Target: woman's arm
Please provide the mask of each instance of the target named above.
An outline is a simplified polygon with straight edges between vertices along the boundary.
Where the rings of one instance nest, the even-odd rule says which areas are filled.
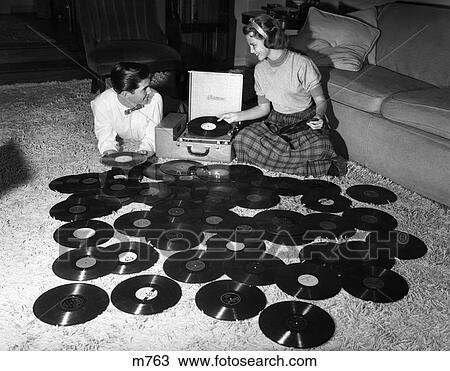
[[[242,111],[225,113],[219,116],[218,121],[224,120],[230,123],[235,122],[251,120],[257,119],[266,116],[270,111],[270,102],[266,103],[261,103],[249,109]]]
[[[324,119],[326,113],[327,105],[327,101],[324,95],[322,87],[319,85],[309,91],[316,105],[316,113],[311,120],[306,123],[310,128],[314,130],[318,130],[323,127]]]

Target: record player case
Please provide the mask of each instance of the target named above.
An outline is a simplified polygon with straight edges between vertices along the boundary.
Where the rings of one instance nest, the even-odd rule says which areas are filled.
[[[156,155],[162,158],[184,159],[209,162],[231,162],[234,156],[231,144],[235,132],[212,138],[195,135],[188,132],[187,123],[191,120],[204,116],[218,116],[224,112],[238,111],[242,110],[242,94],[243,78],[242,74],[195,71],[189,71],[189,114],[169,113],[155,129]]]

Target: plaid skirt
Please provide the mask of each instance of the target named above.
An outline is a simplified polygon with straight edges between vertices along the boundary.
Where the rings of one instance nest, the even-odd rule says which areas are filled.
[[[337,156],[330,141],[326,125],[320,130],[313,130],[307,126],[296,133],[277,135],[277,130],[300,121],[307,120],[313,117],[315,113],[315,107],[311,107],[304,111],[292,114],[283,114],[272,110],[266,121],[253,124],[239,131],[232,143],[238,163],[252,163],[268,170],[277,171],[304,176],[312,176],[316,177],[326,175],[330,167],[332,158]]]

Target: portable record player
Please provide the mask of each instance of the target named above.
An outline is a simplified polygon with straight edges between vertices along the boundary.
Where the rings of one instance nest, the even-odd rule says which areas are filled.
[[[243,75],[239,74],[196,71],[189,71],[189,115],[174,113],[169,113],[155,129],[156,155],[162,158],[168,158],[185,159],[210,162],[230,162],[233,158],[231,143],[235,133],[232,126],[224,121],[217,121],[217,117],[225,112],[240,111],[242,106],[242,97]]]

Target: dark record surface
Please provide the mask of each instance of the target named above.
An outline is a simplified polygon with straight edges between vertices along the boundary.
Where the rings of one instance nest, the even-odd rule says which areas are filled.
[[[106,182],[102,189],[103,193],[108,196],[111,196],[121,198],[133,196],[137,194],[142,188],[142,184],[136,180],[128,179],[114,179]]]
[[[109,252],[102,248],[96,247],[88,247],[86,248],[81,248],[69,251],[59,256],[54,262],[52,268],[54,273],[58,276],[67,280],[80,281],[84,281],[93,279],[112,273],[118,264],[118,259],[116,254]]]
[[[252,186],[260,188],[265,188],[273,190],[277,195],[284,196],[294,196],[303,194],[307,191],[303,184],[303,181],[299,179],[290,177],[277,177],[263,176],[255,179],[251,181]]]
[[[82,283],[73,283],[56,287],[49,290],[38,297],[33,306],[33,312],[38,319],[49,324],[63,326],[69,326],[84,323],[93,319],[103,312],[109,304],[109,296],[104,290],[94,285]]]
[[[347,195],[354,199],[362,202],[374,204],[378,205],[392,203],[396,201],[397,197],[394,192],[382,187],[373,185],[366,184],[362,184],[349,187],[346,191]]]
[[[256,222],[254,218],[250,217],[240,217],[237,219],[232,221],[228,224],[224,224],[224,228],[220,230],[216,230],[217,235],[221,238],[227,239],[231,241],[237,242],[256,241],[260,241],[265,239],[265,232]]]
[[[266,298],[263,292],[258,288],[245,285],[241,283],[230,280],[222,280],[209,283],[199,289],[196,295],[195,300],[197,307],[207,315],[220,320],[226,320],[231,321],[248,319],[256,316],[259,312],[265,308],[266,302]]]
[[[309,193],[328,194],[341,194],[341,188],[337,184],[330,182],[318,179],[306,179],[301,181],[304,189],[301,193],[305,195]]]
[[[320,300],[330,298],[338,294],[341,289],[341,285],[339,277],[336,273],[329,269],[310,263],[297,263],[288,265],[282,270],[278,270],[275,275],[275,282],[280,289],[286,293],[301,299],[316,300]]]
[[[192,167],[199,167],[204,166],[200,162],[188,160],[172,160],[162,164],[159,168],[163,173],[174,176],[186,176],[191,175],[191,171]]]
[[[213,233],[218,230],[226,229],[235,222],[239,219],[239,215],[231,211],[227,210],[220,210],[216,211],[205,212],[199,221],[202,223],[202,231],[207,232],[211,232]]]
[[[141,164],[147,161],[147,156],[143,154],[136,152],[116,152],[111,154],[103,156],[99,159],[101,163],[106,166],[127,169],[133,168],[133,167]]]
[[[129,213],[124,214],[117,218],[114,223],[114,228],[119,232],[126,235],[138,237],[142,237],[150,235],[158,236],[160,234],[158,232],[161,228],[161,224],[156,222],[157,217],[151,215],[150,211],[134,211]]]
[[[199,167],[195,168],[194,173],[197,177],[205,181],[216,182],[230,182],[230,165],[220,164],[209,164]]]
[[[238,200],[237,205],[241,207],[255,209],[263,209],[272,207],[276,205],[281,201],[278,195],[273,192],[275,191],[264,188],[250,187],[248,188],[242,188],[241,192],[243,196],[242,199]]]
[[[409,288],[408,284],[402,276],[393,271],[374,266],[362,266],[342,274],[342,285],[343,289],[353,296],[363,300],[381,303],[386,303],[398,301],[408,294]]]
[[[90,219],[92,220],[83,220],[67,223],[58,228],[53,235],[54,240],[64,247],[75,248],[91,246],[96,246],[106,242],[114,236],[114,230],[112,226],[102,221]]]
[[[123,205],[116,198],[110,199],[106,197],[88,196],[74,197],[70,196],[67,200],[58,203],[50,209],[50,216],[58,220],[68,222],[72,221],[85,220],[108,215],[117,210]]]
[[[134,202],[143,203],[152,206],[160,202],[169,198],[174,197],[171,188],[166,184],[162,182],[153,182],[151,183],[141,183],[141,188],[134,197]]]
[[[300,301],[286,301],[273,304],[262,311],[259,317],[259,327],[266,337],[279,344],[287,347],[302,348],[309,348],[316,347],[326,342],[333,336],[335,329],[335,325],[333,319],[326,311],[312,304]]]
[[[402,231],[394,230],[393,231],[379,232],[372,232],[367,235],[366,242],[371,246],[376,245],[384,249],[388,249],[392,255],[403,260],[416,259],[425,255],[428,249],[425,243],[417,237],[411,234]]]
[[[98,190],[101,188],[100,173],[83,173],[81,174],[77,174],[64,176],[53,180],[49,183],[49,188],[54,191],[62,193],[77,193],[88,192]]]
[[[303,225],[305,230],[304,239],[312,241],[318,237],[332,239],[337,239],[342,236],[349,237],[357,232],[348,221],[346,218],[333,214],[327,213],[312,213],[304,216]]]
[[[249,165],[236,164],[230,166],[230,177],[231,181],[238,182],[245,182],[257,179],[263,176],[263,172],[259,168]]]
[[[164,272],[171,278],[181,282],[190,283],[206,283],[217,279],[224,274],[222,255],[215,253],[202,250],[190,250],[188,251],[178,252],[166,259],[163,266]]]
[[[225,273],[232,279],[238,282],[253,286],[258,286],[269,285],[275,283],[275,276],[278,271],[285,269],[286,266],[282,260],[270,254],[260,251],[242,251],[236,253],[234,257],[224,263]]]
[[[177,304],[181,297],[182,293],[179,284],[172,280],[163,276],[155,275],[140,275],[126,280],[117,285],[113,290],[111,294],[111,301],[115,307],[124,312],[132,314],[149,315],[159,313]]]
[[[367,231],[383,231],[394,230],[397,226],[397,221],[394,217],[387,213],[377,209],[367,208],[352,208],[345,211],[342,215],[343,217],[347,218],[348,222],[356,228]]]
[[[137,273],[148,269],[154,265],[158,261],[159,253],[150,246],[148,244],[136,241],[126,241],[106,246],[104,251],[112,252],[117,254],[118,264],[112,272],[114,274],[128,274]]]
[[[302,204],[304,204],[306,208],[316,211],[327,213],[339,213],[344,211],[351,207],[351,200],[339,194],[328,193],[324,192],[312,192],[303,196],[301,200]]]
[[[156,218],[159,222],[182,223],[188,223],[197,222],[199,218],[203,215],[203,208],[197,204],[193,202],[179,199],[174,199],[176,200],[163,201],[155,205],[149,212],[149,216]]]
[[[160,250],[169,251],[185,251],[197,247],[201,241],[201,234],[199,231],[197,226],[183,223],[173,223],[171,224],[167,224],[166,228],[161,232],[158,238],[147,238],[147,241],[154,247]]]
[[[194,119],[190,121],[187,125],[189,133],[200,136],[204,137],[209,138],[219,137],[227,134],[232,128],[230,124],[223,120],[218,121],[218,117],[212,116],[202,116]]]
[[[253,218],[259,227],[267,232],[272,234],[276,234],[282,232],[286,232],[292,235],[303,235],[305,231],[304,226],[303,228],[304,215],[300,213],[292,211],[286,210],[266,210],[256,214]]]
[[[237,242],[217,236],[212,236],[205,242],[208,252],[216,253],[221,255],[224,260],[228,260],[232,258],[237,252],[264,252],[266,248],[265,242],[262,240],[258,241],[254,240],[254,241]]]

